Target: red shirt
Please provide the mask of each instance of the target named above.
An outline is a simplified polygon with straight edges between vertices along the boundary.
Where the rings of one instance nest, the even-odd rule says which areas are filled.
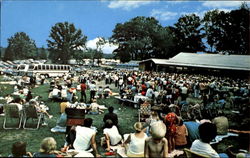
[[[86,84],[82,83],[81,86],[81,91],[85,91],[87,89]]]

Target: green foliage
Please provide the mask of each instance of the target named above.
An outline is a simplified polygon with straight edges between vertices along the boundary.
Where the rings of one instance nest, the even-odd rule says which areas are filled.
[[[87,39],[87,37],[83,35],[81,30],[75,28],[74,24],[71,24],[67,22],[63,22],[65,23],[58,23],[53,26],[52,25],[51,31],[49,36],[52,40],[47,40],[48,44],[48,48],[50,52],[49,58],[54,62],[67,64],[69,59],[71,58],[76,50],[81,50],[79,49],[85,48],[85,44]]]
[[[151,57],[163,57],[162,54],[164,54],[164,57],[168,57],[165,53],[169,54],[168,50],[172,43],[172,39],[170,35],[169,37],[170,32],[166,29],[162,27],[156,19],[152,17],[148,17],[138,16],[123,24],[118,23],[113,31],[113,36],[109,39],[114,43],[119,44],[119,48],[115,50],[115,56],[119,58],[123,61],[128,61],[131,59],[135,60],[144,59]]]
[[[18,32],[16,33],[8,39],[8,45],[5,52],[4,56],[4,60],[11,60],[22,59],[35,58],[36,54],[36,48],[35,41],[31,39],[30,38],[26,33],[22,32]]]
[[[184,51],[185,52],[192,52],[203,51],[205,47],[202,41],[203,35],[201,32],[202,29],[200,20],[199,16],[195,15],[196,14],[192,14],[190,15],[186,15],[179,18],[177,23],[171,28],[173,32],[175,39],[176,47],[178,48],[178,52]]]
[[[207,12],[203,18],[204,28],[206,34],[207,42],[210,46],[210,52],[217,52],[224,51],[228,52],[232,54],[249,54],[249,17],[250,13],[249,10],[248,5],[243,3],[241,7],[240,8],[236,10],[232,10],[231,12],[227,12],[215,10]],[[212,50],[215,49],[215,51]]]

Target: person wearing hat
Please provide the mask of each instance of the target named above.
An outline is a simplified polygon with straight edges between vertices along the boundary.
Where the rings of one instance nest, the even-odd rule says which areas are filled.
[[[150,137],[145,140],[144,157],[168,157],[168,141],[165,137],[166,131],[166,127],[164,123],[159,121],[157,121],[151,125],[150,134],[151,132],[151,137]]]
[[[143,157],[144,155],[144,151],[145,141],[147,137],[146,132],[145,134],[146,128],[144,128],[141,122],[136,122],[134,125],[135,133],[131,133],[128,137],[126,141],[125,140],[124,145],[127,151],[127,153],[126,153],[128,157]]]

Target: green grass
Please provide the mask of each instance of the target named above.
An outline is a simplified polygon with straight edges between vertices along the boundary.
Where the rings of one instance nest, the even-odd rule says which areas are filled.
[[[49,113],[54,116],[51,120],[47,119],[48,126],[42,126],[37,130],[26,130],[22,129],[14,130],[16,129],[10,130],[4,130],[2,126],[4,118],[2,115],[0,118],[0,156],[8,156],[11,152],[11,148],[13,143],[17,141],[23,141],[27,142],[27,150],[33,153],[38,151],[40,147],[40,142],[46,137],[54,137],[57,142],[58,149],[64,145],[65,134],[59,133],[53,133],[49,130],[56,125],[56,122],[60,115],[60,109],[59,102],[52,102],[48,100],[48,93],[49,85],[42,85],[31,90],[34,96],[38,95],[42,97],[40,100],[44,101],[46,105],[50,107]],[[115,108],[115,113],[119,114],[118,115],[119,123],[120,130],[122,134],[133,132],[133,125],[137,120],[137,110],[131,107],[125,106],[127,107],[122,107],[114,97],[106,99],[99,99],[98,102],[101,105],[106,105],[107,107],[112,106]],[[99,115],[86,115],[85,118],[89,117],[93,119],[93,126],[97,127],[98,131],[96,139],[98,147],[100,153],[104,152],[104,149],[100,145],[100,139],[103,135],[103,132],[101,128],[103,125],[103,121],[104,113]],[[10,94],[13,90],[13,86],[5,85],[0,85],[0,96],[5,96],[6,94]],[[87,97],[89,100],[89,93],[87,93]],[[78,91],[78,97],[80,94]],[[105,114],[107,111],[105,109]]]

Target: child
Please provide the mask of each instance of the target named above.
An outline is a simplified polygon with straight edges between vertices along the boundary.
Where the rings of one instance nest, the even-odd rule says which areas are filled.
[[[168,141],[165,137],[166,131],[166,127],[164,123],[159,121],[154,123],[153,123],[150,130],[151,134],[151,137],[147,138],[145,142],[144,155],[144,157],[167,157],[168,155]]]

